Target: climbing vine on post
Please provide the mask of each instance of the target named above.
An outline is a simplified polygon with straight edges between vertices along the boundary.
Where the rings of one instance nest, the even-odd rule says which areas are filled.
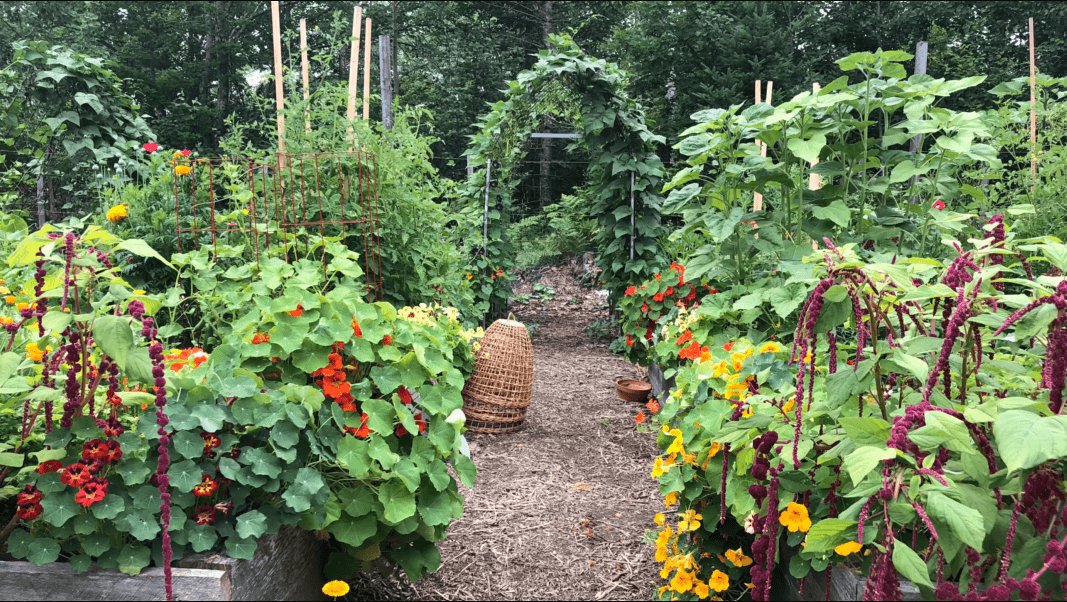
[[[627,282],[646,279],[664,262],[656,241],[663,232],[660,219],[663,166],[653,147],[665,140],[647,129],[642,109],[624,93],[626,74],[614,64],[585,55],[569,36],[553,35],[548,38],[550,48],[540,51],[538,63],[509,83],[505,99],[491,105],[491,111],[476,124],[482,130],[473,136],[468,154],[476,168],[460,191],[471,234],[468,242],[477,255],[475,262],[482,282],[474,288],[482,312],[501,312],[511,292],[507,272],[513,265],[513,248],[505,234],[513,192],[518,182],[513,180],[514,170],[525,153],[524,144],[546,116],[560,117],[572,123],[591,155],[587,173],[593,197],[592,212],[598,216],[598,262],[612,300],[619,299]],[[483,231],[483,219],[487,214],[488,226]],[[489,209],[484,211],[488,187]],[[491,165],[488,181],[485,171]]]

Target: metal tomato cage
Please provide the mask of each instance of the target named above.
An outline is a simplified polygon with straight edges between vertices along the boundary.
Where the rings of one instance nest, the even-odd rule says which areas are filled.
[[[245,237],[258,268],[261,255],[270,256],[272,249],[288,263],[294,259],[293,252],[302,242],[305,256],[312,251],[308,235],[316,232],[323,237],[339,237],[346,246],[358,252],[361,247],[369,297],[379,300],[383,298],[379,230],[377,167],[374,155],[365,151],[277,154],[277,164],[269,164],[250,158],[175,159],[174,167],[188,166],[189,174],[174,176],[175,220],[178,251],[191,250],[210,243],[216,263],[219,257],[219,243],[226,245],[231,238]],[[321,256],[325,269],[326,250],[323,244]],[[284,251],[286,239],[293,242],[288,252]]]

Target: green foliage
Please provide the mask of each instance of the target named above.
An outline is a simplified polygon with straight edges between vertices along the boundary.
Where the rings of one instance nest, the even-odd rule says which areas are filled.
[[[588,213],[589,201],[585,193],[580,192],[575,195],[562,195],[561,201],[545,207],[543,211],[507,226],[507,239],[514,241],[516,260],[515,268],[520,271],[555,261],[562,257],[569,257],[590,250],[596,231],[596,220]]]

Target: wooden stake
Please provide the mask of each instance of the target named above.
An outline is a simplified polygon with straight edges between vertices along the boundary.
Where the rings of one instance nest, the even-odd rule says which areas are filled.
[[[761,193],[754,193],[753,211],[758,211],[762,210],[762,205],[763,197]],[[762,84],[761,80],[756,80],[755,93],[755,101],[758,105],[761,101],[761,92]],[[773,81],[769,81],[767,87],[767,102],[769,105],[772,101],[773,85]],[[766,157],[767,153],[767,147],[764,143],[759,142],[761,149],[761,157]]]
[[[272,0],[271,5],[275,80],[278,136],[278,151],[280,155],[285,152],[284,139],[284,90],[282,68],[282,58],[280,32],[280,12],[278,0]]]
[[[350,122],[355,120],[356,115],[356,99],[358,88],[358,77],[359,55],[360,32],[362,21],[362,7],[357,5],[354,9],[350,58],[350,69],[348,89],[347,108],[346,116]],[[349,129],[349,138],[354,142],[354,129],[350,124]]]
[[[367,17],[365,29],[365,46],[364,69],[364,83],[363,106],[363,120],[369,119],[370,83],[370,66],[372,20]]]
[[[306,104],[309,98],[309,65],[307,47],[307,39],[306,20],[301,18],[300,23],[301,68],[302,70],[303,98]],[[305,109],[305,132],[310,135],[311,129],[310,119],[307,108]]]
[[[1032,151],[1031,158],[1032,180],[1032,188],[1036,186],[1037,164],[1036,156],[1037,152],[1036,133],[1036,71],[1034,37],[1034,21],[1032,17],[1029,20],[1029,47],[1031,110],[1030,119],[1030,135]]]
[[[815,173],[809,173],[809,190],[818,190],[821,186],[821,180],[819,175]],[[815,82],[812,87],[813,95],[817,95],[821,88],[819,83]],[[810,164],[810,168],[814,168],[819,162],[818,158],[815,158]]]

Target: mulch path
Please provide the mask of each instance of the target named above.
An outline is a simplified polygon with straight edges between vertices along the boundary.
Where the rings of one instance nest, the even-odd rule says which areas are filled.
[[[644,378],[643,370],[609,352],[606,341],[597,341],[582,330],[596,320],[608,320],[606,297],[579,286],[583,266],[566,264],[526,272],[515,293],[531,293],[535,282],[555,289],[556,297],[515,306],[517,319],[534,328],[535,378],[532,401],[523,431],[506,435],[466,434],[478,473],[474,490],[460,489],[467,498],[464,517],[453,522],[444,541],[437,543],[442,555],[441,569],[414,585],[398,574],[369,576],[353,583],[352,599],[485,600],[649,600],[653,594],[659,569],[652,546],[642,541],[656,513],[665,509],[650,471],[658,451],[652,434],[636,432],[634,417],[643,406],[618,400],[614,384],[618,378]]]

